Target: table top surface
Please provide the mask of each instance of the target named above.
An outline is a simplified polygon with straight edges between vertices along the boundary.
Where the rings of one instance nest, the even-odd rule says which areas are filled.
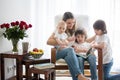
[[[23,55],[27,53],[23,53],[22,50],[20,50],[17,52],[10,51],[2,52],[0,54],[5,54],[8,55],[6,54],[15,55]]]
[[[13,53],[12,51],[8,51],[6,52],[0,53],[0,56],[7,58],[23,58],[23,62],[32,62],[37,61],[35,62],[40,61],[46,61],[44,60],[49,61],[51,60],[48,58],[44,58],[43,56],[37,59],[35,59],[28,53],[23,53],[17,52],[19,53]]]

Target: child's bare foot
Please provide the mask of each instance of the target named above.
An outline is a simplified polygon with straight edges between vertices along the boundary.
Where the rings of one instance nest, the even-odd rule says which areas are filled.
[[[78,76],[78,80],[90,80],[84,76],[85,75],[79,74]]]

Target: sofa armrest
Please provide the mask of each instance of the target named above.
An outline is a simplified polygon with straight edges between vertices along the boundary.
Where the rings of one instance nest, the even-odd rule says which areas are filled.
[[[51,48],[51,62],[55,64],[56,62],[56,49],[55,48]]]
[[[98,76],[99,74],[98,78],[99,80],[103,80],[103,66],[102,66],[103,64],[103,60],[102,49],[98,49],[100,48],[96,49],[98,50]]]

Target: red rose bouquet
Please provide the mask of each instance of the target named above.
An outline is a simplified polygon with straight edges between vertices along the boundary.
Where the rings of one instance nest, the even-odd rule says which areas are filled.
[[[15,21],[17,22],[11,22],[10,24],[8,23],[4,23],[0,25],[1,28],[5,28],[6,29],[4,33],[3,32],[4,37],[8,39],[8,40],[13,39],[18,39],[16,40],[23,39],[25,37],[27,37],[27,34],[25,33],[27,29],[32,27],[32,25],[30,24],[27,25],[26,22],[22,21],[18,22],[20,21]]]
[[[15,44],[16,45],[18,43],[19,39],[24,39],[22,38],[29,36],[26,34],[26,30],[32,27],[32,25],[30,24],[25,23],[27,22],[21,21],[20,22],[18,21],[14,22],[9,23],[11,24],[7,23],[4,23],[0,25],[1,30],[2,29],[5,29],[5,32],[3,32],[4,37],[7,38],[7,39],[12,41],[13,46],[13,48]],[[13,51],[15,51],[14,49]]]

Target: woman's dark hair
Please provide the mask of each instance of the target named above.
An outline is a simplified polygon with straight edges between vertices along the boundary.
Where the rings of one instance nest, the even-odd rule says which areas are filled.
[[[66,21],[69,19],[74,19],[74,15],[70,12],[65,12],[63,15],[63,19],[62,17],[63,21],[67,22]],[[69,30],[70,29],[66,29],[66,31],[64,32],[66,32],[68,36],[72,36],[74,34],[76,27],[76,22],[73,26],[73,28]]]
[[[72,13],[70,12],[65,12],[63,16],[63,21],[66,21],[68,19],[74,19],[74,17]]]
[[[107,33],[106,26],[105,22],[102,20],[98,20],[93,24],[93,28],[99,30],[100,30],[104,33],[102,34],[106,34]]]
[[[85,35],[85,39],[87,39],[87,34],[85,30],[86,29],[77,29],[75,32],[75,37],[78,35]],[[75,42],[78,43],[77,39],[75,39]]]

